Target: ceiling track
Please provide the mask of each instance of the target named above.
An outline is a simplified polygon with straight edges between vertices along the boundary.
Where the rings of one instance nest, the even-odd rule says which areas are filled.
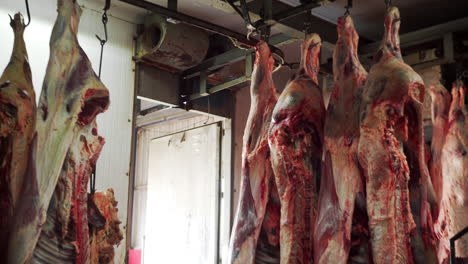
[[[143,0],[119,0],[119,1],[138,7],[142,8],[147,10],[164,16],[182,23],[191,25],[198,28],[221,35],[226,37],[231,38],[236,40],[244,46],[248,48],[254,47],[258,41],[254,39],[248,39],[245,35],[217,25],[182,13],[176,11],[175,7],[173,6],[170,8],[163,7],[153,3]]]
[[[120,1],[161,15],[173,20],[183,23],[236,40],[244,49],[234,49],[209,59],[194,67],[185,71],[181,75],[182,79],[187,79],[199,76],[201,84],[197,92],[189,96],[189,100],[194,100],[231,87],[249,81],[251,73],[251,63],[247,63],[246,71],[245,75],[237,79],[209,88],[204,77],[209,71],[218,68],[236,61],[251,57],[254,50],[253,48],[259,41],[255,39],[248,39],[245,35],[189,15],[184,14],[177,11],[177,2],[168,0],[168,8],[143,0],[118,0]],[[295,17],[299,20],[303,20],[304,17],[298,17],[320,5],[318,1],[310,1],[294,7],[285,4],[277,0],[260,0],[256,3],[250,2],[252,4],[261,4],[261,9],[254,7],[248,10],[258,15],[262,14],[259,20],[255,22],[255,26],[259,29],[264,30],[273,25],[279,27],[284,26],[279,22],[286,21],[291,18]],[[267,39],[269,44],[273,46],[272,51],[274,50],[274,46],[287,43],[296,38],[303,38],[304,34],[304,25],[299,23],[292,26],[287,24],[284,28],[290,28],[293,30],[285,30],[283,34],[278,34]],[[274,9],[279,11],[273,14]]]
[[[249,11],[254,14],[258,15],[261,13],[265,14],[253,25],[259,29],[274,25],[283,26],[281,22],[285,22],[284,27],[291,29],[289,30],[285,29],[283,33],[296,38],[304,36],[304,25],[300,23],[292,25],[287,20],[291,18],[296,17],[298,21],[305,21],[305,17],[297,17],[321,5],[319,1],[313,1],[293,7],[276,0],[263,0],[260,9],[254,6],[249,6]],[[249,39],[243,34],[189,15],[184,14],[177,11],[177,2],[168,0],[168,8],[161,6],[145,0],[119,0],[119,1],[159,14],[176,21],[194,26],[235,40],[243,46],[247,48],[253,48],[259,41],[255,39]],[[334,32],[336,26],[332,25],[330,29]],[[326,23],[322,21],[311,21],[314,23]],[[274,14],[272,10],[281,10]],[[258,4],[256,1],[249,4]],[[323,28],[323,24],[319,27]]]
[[[416,45],[438,39],[443,39],[445,34],[468,30],[468,17],[464,17],[456,20],[415,31],[407,33],[400,35],[400,47],[405,48],[414,45]],[[381,44],[380,41],[365,45],[359,48],[360,56],[364,57],[372,55],[378,50]]]

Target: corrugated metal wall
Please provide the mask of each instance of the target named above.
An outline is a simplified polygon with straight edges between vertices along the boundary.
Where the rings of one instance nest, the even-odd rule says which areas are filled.
[[[133,37],[135,30],[135,25],[120,19],[110,16],[108,25],[109,41],[105,48],[103,60],[102,80],[110,91],[111,103],[109,110],[98,117],[99,132],[107,140],[98,162],[96,183],[98,190],[104,190],[108,188],[114,188],[116,198],[119,202],[119,216],[125,228],[127,216],[128,182],[132,125],[133,96],[134,78],[132,56]],[[29,1],[33,21],[24,33],[33,75],[33,80],[37,98],[39,97],[49,55],[49,39],[56,16],[56,0],[35,0]],[[103,27],[101,21],[101,14],[87,7],[87,1],[79,1],[85,5],[79,29],[79,42],[91,60],[94,68],[97,73],[99,62],[100,45],[94,34],[103,35]],[[12,0],[1,0],[0,7],[0,67],[2,71],[9,61],[13,43],[13,35],[10,27],[8,14],[13,14],[18,11],[25,13],[24,1]],[[125,252],[125,241],[122,242],[116,255],[116,263],[123,263]]]

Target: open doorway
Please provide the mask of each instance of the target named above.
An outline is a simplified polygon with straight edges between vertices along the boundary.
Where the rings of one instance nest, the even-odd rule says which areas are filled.
[[[137,136],[137,150],[133,210],[132,249],[141,252],[141,263],[168,264],[175,263],[224,263],[228,247],[231,213],[231,120],[215,116],[183,111],[176,109],[167,109],[154,114],[152,118],[140,120]]]

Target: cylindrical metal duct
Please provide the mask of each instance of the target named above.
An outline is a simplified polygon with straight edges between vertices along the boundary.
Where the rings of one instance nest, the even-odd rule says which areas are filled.
[[[202,62],[206,55],[209,47],[209,38],[208,33],[200,29],[181,23],[175,24],[167,22],[166,18],[155,14],[145,17],[145,24],[143,33],[138,37],[137,44],[137,52],[136,56],[138,60],[143,60],[148,62],[157,64],[178,70],[184,70],[194,66]]]

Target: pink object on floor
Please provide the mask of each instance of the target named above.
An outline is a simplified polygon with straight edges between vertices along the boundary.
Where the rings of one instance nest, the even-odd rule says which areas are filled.
[[[139,264],[143,263],[141,261],[142,251],[139,249],[130,249],[129,256],[129,264]]]

